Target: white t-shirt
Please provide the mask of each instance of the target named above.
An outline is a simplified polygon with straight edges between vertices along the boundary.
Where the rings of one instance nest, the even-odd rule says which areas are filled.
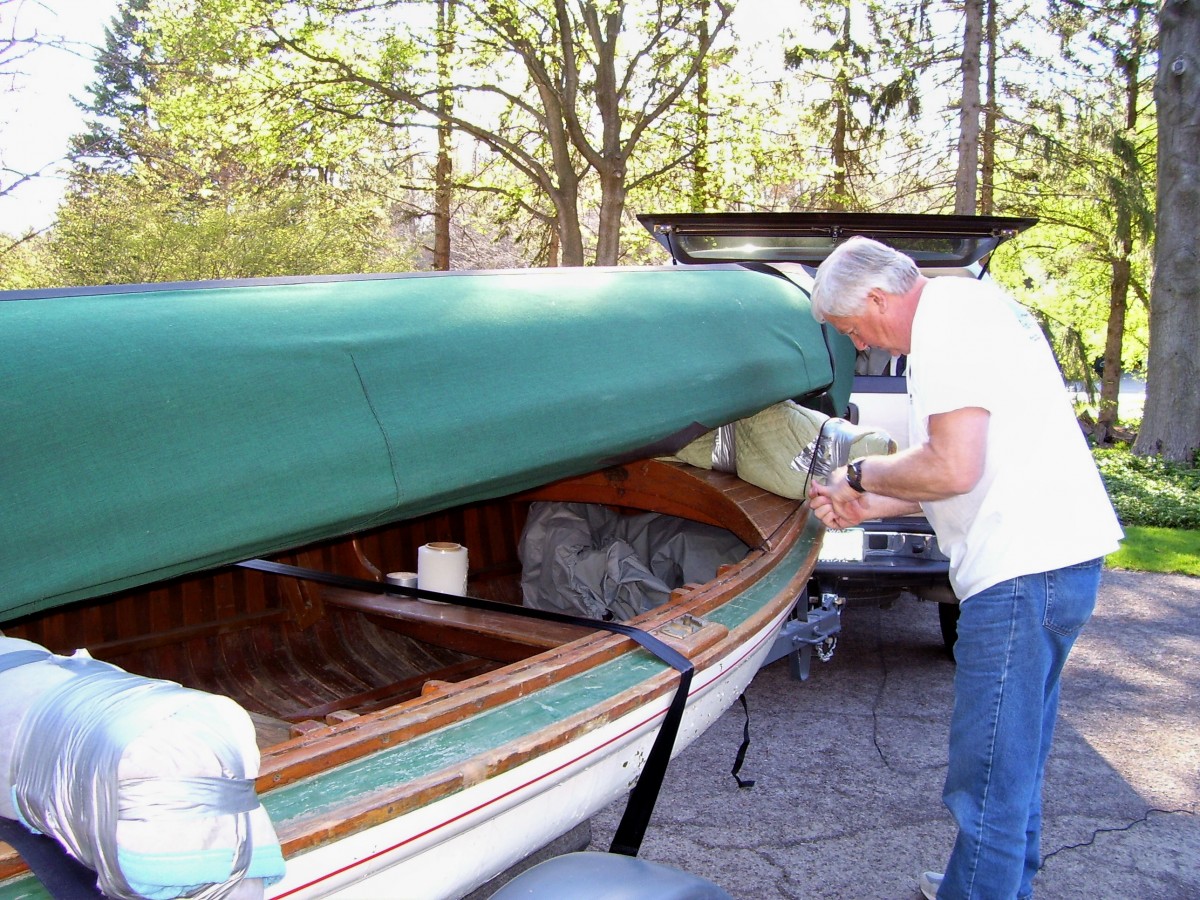
[[[914,317],[908,371],[910,441],[915,446],[928,440],[928,416],[976,406],[990,411],[984,471],[979,483],[968,494],[921,504],[950,560],[950,580],[960,600],[1007,579],[1066,567],[1115,551],[1123,534],[1073,411],[1062,378],[1046,340],[1033,317],[990,282],[951,276],[933,278],[925,285]]]

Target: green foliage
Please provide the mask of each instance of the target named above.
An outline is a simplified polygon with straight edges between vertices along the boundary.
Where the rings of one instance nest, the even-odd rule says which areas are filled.
[[[91,101],[80,106],[93,116],[84,132],[73,137],[71,143],[73,158],[104,168],[125,168],[132,162],[138,152],[128,144],[133,130],[147,121],[148,112],[142,93],[153,81],[152,71],[155,64],[144,41],[142,19],[146,12],[149,0],[125,0],[105,30],[105,44],[97,56],[95,71],[97,78],[88,88]]]
[[[70,285],[159,282],[301,274],[333,274],[411,268],[411,260],[395,252],[380,211],[355,194],[321,185],[295,185],[260,194],[242,187],[225,190],[218,196],[202,198],[176,190],[157,180],[131,175],[106,174],[92,177],[85,188],[74,192],[61,210],[53,241],[59,283]]]
[[[1044,217],[1036,227],[1000,248],[990,268],[991,273],[1023,303],[1035,310],[1047,332],[1068,380],[1082,383],[1096,375],[1090,370],[1094,360],[1103,355],[1111,306],[1112,258],[1095,240],[1113,227],[1076,202],[1073,213],[1044,194],[1042,206],[1031,212]],[[1151,268],[1152,246],[1142,242],[1131,256],[1134,300],[1126,311],[1122,361],[1122,371],[1135,372],[1145,369],[1149,337],[1149,308],[1146,302]],[[1074,216],[1073,224],[1064,225],[1055,221],[1058,216]]]
[[[0,235],[0,290],[13,290],[30,289],[59,284],[52,255],[49,250],[49,239],[43,235],[37,235],[13,242],[4,235]]]
[[[691,2],[649,4],[627,1],[554,3],[549,0],[493,0],[478,4],[456,3],[452,41],[433,26],[434,4],[393,0],[351,6],[331,0],[191,0],[184,4],[150,0],[157,51],[166,62],[148,102],[159,128],[168,133],[174,153],[162,156],[218,178],[232,167],[268,173],[341,176],[347,156],[367,156],[372,148],[409,142],[430,151],[422,129],[453,129],[456,139],[455,167],[474,151],[475,170],[454,174],[456,193],[504,194],[521,220],[506,232],[531,234],[539,245],[547,223],[558,228],[557,256],[580,265],[594,236],[596,261],[616,261],[616,233],[627,190],[669,168],[682,166],[690,148],[671,141],[674,119],[688,117],[679,102],[709,44],[700,33],[701,10]],[[720,30],[730,10],[716,2],[709,18],[711,31]],[[180,180],[190,173],[179,165],[170,176]],[[539,246],[529,257],[546,259],[548,250]]]
[[[1119,517],[1124,525],[1200,530],[1200,468],[1188,467],[1156,457],[1137,456],[1124,447],[1094,449],[1093,454]]]
[[[1019,255],[1007,248],[1009,284],[1026,284],[1029,295],[1021,299],[1075,329],[1089,358],[1119,352],[1123,371],[1144,369],[1148,343],[1149,289],[1152,274],[1156,133],[1150,87],[1154,76],[1153,3],[1137,0],[1099,3],[1092,0],[1054,0],[1044,27],[1058,39],[1059,56],[1035,61],[1044,83],[1027,94],[1025,113],[1007,131],[1003,174],[998,180],[1001,211],[1038,216],[1039,226],[1021,239]],[[1108,334],[1110,321],[1126,337],[1119,344]]]
[[[358,104],[351,117],[328,112],[344,100],[345,86],[316,78],[311,66],[285,55],[273,23],[297,19],[294,5],[275,0],[191,0],[184,4],[154,0],[127,0],[108,33],[86,109],[97,117],[74,143],[79,176],[86,176],[89,167],[129,172],[137,165],[174,186],[203,194],[241,182],[267,187],[305,179],[345,185],[348,174],[367,159],[398,150],[397,142],[388,138],[393,128],[376,120],[388,112]],[[332,36],[321,19],[300,19],[295,31],[321,49],[331,42],[350,55],[385,45],[389,32],[350,31]],[[301,98],[298,85],[309,92]]]
[[[813,6],[813,32],[804,36],[819,45],[799,43],[784,50],[784,62],[789,68],[803,71],[820,87],[806,106],[811,129],[830,143],[833,170],[819,200],[831,208],[861,208],[866,199],[860,186],[870,182],[869,174],[876,161],[885,123],[894,116],[910,126],[921,114],[921,96],[917,84],[923,68],[918,59],[921,45],[930,38],[923,2],[896,4],[896,9],[874,3],[867,4],[869,34],[859,36],[853,26],[850,0],[826,0]]]

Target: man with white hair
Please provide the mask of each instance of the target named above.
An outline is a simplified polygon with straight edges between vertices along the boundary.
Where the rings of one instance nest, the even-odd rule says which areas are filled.
[[[1041,799],[1043,776],[1057,712],[1061,671],[1075,639],[1094,608],[1103,556],[1117,548],[1122,533],[1075,417],[1051,350],[1033,318],[990,282],[958,277],[925,278],[910,257],[871,239],[853,238],[838,247],[818,269],[812,297],[813,316],[849,336],[859,351],[872,347],[907,356],[910,447],[896,454],[853,461],[810,490],[812,511],[830,528],[847,528],[872,518],[923,512],[935,530],[940,548],[950,557],[950,581],[961,604],[955,655],[957,664],[944,801],[958,823],[958,835],[944,874],[924,872],[920,886],[926,898],[1029,898],[1040,861]]]

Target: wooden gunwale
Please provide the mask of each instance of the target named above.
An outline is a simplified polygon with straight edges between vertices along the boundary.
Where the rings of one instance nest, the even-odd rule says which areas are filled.
[[[770,548],[772,537],[797,503],[724,473],[699,469],[680,463],[669,463],[658,460],[647,460],[631,465],[606,469],[589,475],[558,481],[520,495],[519,499],[568,501],[623,506],[682,517],[718,526],[733,532],[750,547]]]

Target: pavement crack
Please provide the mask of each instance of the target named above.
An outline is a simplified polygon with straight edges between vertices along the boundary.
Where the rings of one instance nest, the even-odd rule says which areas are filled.
[[[1060,853],[1092,846],[1101,834],[1126,832],[1139,825],[1145,824],[1153,814],[1170,815],[1183,815],[1194,816],[1196,811],[1187,809],[1170,809],[1150,808],[1140,817],[1124,825],[1096,829],[1088,840],[1078,843],[1060,847],[1043,856],[1041,862],[1043,868],[1048,861]]]
[[[882,704],[888,682],[889,672],[887,661],[887,655],[882,640],[877,640],[877,647],[882,675],[871,707],[872,727],[872,740],[876,751],[885,769],[890,770],[892,767],[882,746],[879,739],[880,725],[879,710]]]

